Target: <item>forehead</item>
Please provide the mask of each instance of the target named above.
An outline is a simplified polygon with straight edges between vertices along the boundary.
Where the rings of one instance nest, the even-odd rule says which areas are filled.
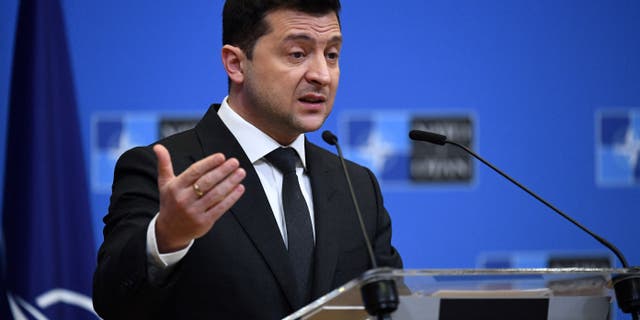
[[[270,12],[266,15],[265,20],[269,26],[270,32],[268,33],[279,37],[286,37],[292,34],[307,34],[322,38],[332,38],[341,37],[341,31],[339,22],[335,12],[330,12],[326,14],[318,15],[313,15],[298,11],[287,9],[281,9]]]

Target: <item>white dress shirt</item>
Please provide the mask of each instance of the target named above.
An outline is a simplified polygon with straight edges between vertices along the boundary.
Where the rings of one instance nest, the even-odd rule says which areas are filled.
[[[287,245],[287,235],[281,191],[283,176],[276,168],[263,158],[272,151],[282,146],[276,141],[244,119],[233,110],[227,101],[229,97],[225,97],[218,112],[220,118],[237,140],[252,164],[260,180],[285,244]],[[147,232],[147,251],[150,269],[149,273],[152,280],[160,278],[187,254],[194,241],[192,240],[187,248],[171,253],[159,254],[155,232],[157,214],[150,222]],[[296,170],[302,193],[308,206],[315,240],[314,211],[310,180],[308,175],[305,171],[306,165],[306,157],[304,141],[304,135],[300,135],[289,147],[294,148],[300,157]]]

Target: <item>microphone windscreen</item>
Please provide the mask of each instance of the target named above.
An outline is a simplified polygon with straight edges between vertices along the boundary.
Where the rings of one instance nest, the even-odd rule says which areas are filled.
[[[336,144],[338,140],[337,136],[336,136],[330,131],[329,130],[325,130],[322,134],[322,137],[325,142],[331,145],[336,145]]]
[[[440,145],[444,145],[447,141],[447,137],[446,136],[431,132],[418,130],[413,130],[409,132],[409,137],[413,140],[425,141],[428,142]]]

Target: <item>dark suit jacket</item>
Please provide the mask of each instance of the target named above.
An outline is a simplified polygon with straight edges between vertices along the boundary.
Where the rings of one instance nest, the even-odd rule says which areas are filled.
[[[243,183],[246,188],[245,194],[213,227],[205,236],[196,240],[188,253],[162,284],[150,283],[147,276],[146,232],[148,224],[158,210],[157,169],[155,156],[150,146],[135,148],[124,153],[116,165],[109,213],[105,216],[104,241],[99,251],[93,295],[95,309],[104,319],[280,319],[308,303],[296,296],[292,268],[288,262],[287,251],[256,172],[236,140],[217,115],[217,105],[211,107],[195,128],[159,141],[170,151],[176,176],[198,160],[217,152],[237,158],[247,174]],[[362,236],[338,158],[333,154],[306,141],[307,167],[311,182],[315,215],[316,239],[312,296],[316,298],[360,275],[370,267]],[[381,266],[402,267],[401,258],[391,244],[391,223],[376,180],[370,170],[348,161],[348,167],[364,218],[368,236],[372,240],[377,261]]]

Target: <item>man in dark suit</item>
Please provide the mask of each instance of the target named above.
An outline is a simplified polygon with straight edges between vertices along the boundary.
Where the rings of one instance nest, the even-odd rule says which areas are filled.
[[[228,0],[224,7],[222,61],[229,78],[229,94],[220,105],[213,105],[194,129],[164,139],[151,146],[131,149],[119,159],[116,167],[109,213],[105,217],[104,242],[100,249],[94,280],[94,307],[104,319],[279,319],[359,275],[371,266],[338,157],[307,141],[303,133],[318,130],[331,111],[339,79],[339,56],[342,43],[338,1]],[[391,223],[374,176],[368,169],[348,161],[348,167],[364,218],[365,227],[379,265],[402,268],[401,258],[391,245]]]

